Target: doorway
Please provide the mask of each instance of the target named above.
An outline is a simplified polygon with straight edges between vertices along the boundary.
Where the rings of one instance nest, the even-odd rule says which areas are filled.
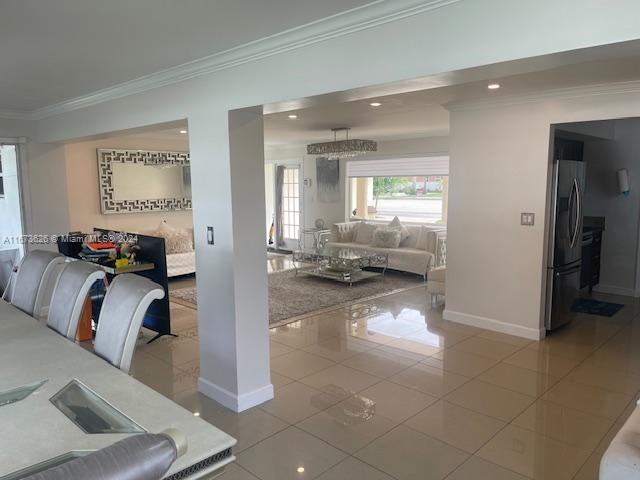
[[[265,165],[266,193],[266,209],[268,246],[276,250],[284,250],[291,251],[299,248],[300,238],[300,231],[302,224],[303,199],[302,192],[302,166],[298,163],[288,163],[286,164],[269,164]]]
[[[1,220],[0,225],[0,293],[8,286],[13,266],[17,264],[24,253],[23,234],[23,222],[20,180],[20,168],[18,156],[18,149],[16,144],[0,144],[0,216]]]

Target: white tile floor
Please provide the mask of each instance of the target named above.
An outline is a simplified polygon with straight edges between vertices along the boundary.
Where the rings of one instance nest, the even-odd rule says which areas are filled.
[[[599,461],[609,441],[630,413],[640,390],[640,320],[635,319],[639,311],[630,299],[606,297],[627,304],[614,318],[585,316],[540,343],[443,321],[440,309],[428,309],[425,289],[419,288],[320,315],[271,330],[272,380],[277,391],[272,401],[237,415],[197,392],[196,382],[199,371],[195,309],[172,304],[173,323],[179,338],[167,337],[137,350],[132,375],[238,439],[237,462],[221,476],[221,480],[347,479],[351,480],[426,479],[470,480],[561,479],[596,480]]]

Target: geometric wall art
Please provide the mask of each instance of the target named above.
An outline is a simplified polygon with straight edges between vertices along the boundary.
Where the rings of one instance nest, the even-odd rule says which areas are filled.
[[[188,210],[192,208],[191,195],[171,198],[117,199],[115,194],[114,175],[114,164],[132,164],[145,165],[150,167],[175,166],[182,166],[182,170],[190,174],[190,153],[163,151],[117,150],[113,149],[97,149],[101,211],[105,214],[132,213],[161,211]],[[188,187],[190,191],[190,178]]]

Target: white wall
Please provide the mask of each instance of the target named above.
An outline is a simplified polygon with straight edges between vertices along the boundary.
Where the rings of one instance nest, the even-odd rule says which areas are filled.
[[[173,226],[183,228],[191,228],[193,224],[191,211],[135,213],[102,215],[100,205],[97,155],[96,150],[100,148],[113,149],[188,151],[188,137],[178,139],[152,138],[147,135],[114,136],[109,138],[68,143],[64,146],[69,220],[70,230],[92,231],[95,226],[118,230],[144,232],[156,229],[163,219]]]
[[[614,140],[585,141],[584,160],[587,164],[585,196],[585,215],[605,217],[605,231],[603,235],[600,283],[595,290],[625,295],[634,295],[636,279],[636,261],[638,250],[638,232],[640,213],[640,119],[626,119],[609,123],[614,130]],[[616,171],[622,168],[628,169],[631,189],[628,197],[619,193]]]
[[[446,318],[537,339],[541,335],[545,280],[543,270],[546,260],[546,230],[550,126],[557,123],[640,116],[640,93],[615,93],[609,94],[601,92],[577,97],[557,98],[540,97],[538,101],[497,103],[492,105],[455,109],[451,112],[450,199],[448,222],[447,289]],[[520,212],[536,213],[536,224],[532,227],[520,226]]]
[[[25,212],[26,233],[33,235],[49,235],[64,234],[70,230],[70,214],[68,206],[68,194],[64,144],[48,144],[28,143],[26,151],[25,172],[23,196],[26,205]],[[53,244],[34,246],[38,248],[45,248],[57,251],[57,245]]]

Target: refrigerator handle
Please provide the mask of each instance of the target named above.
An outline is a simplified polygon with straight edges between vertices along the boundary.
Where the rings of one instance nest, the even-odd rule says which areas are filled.
[[[569,235],[569,240],[570,248],[574,248],[575,239],[574,235],[575,229],[571,223],[572,219],[572,215],[574,208],[573,204],[576,184],[576,180],[574,178],[574,183],[571,188],[571,190],[568,201],[567,218],[567,222],[568,226],[567,227]]]
[[[574,179],[574,186],[576,194],[576,210],[575,229],[573,235],[572,247],[575,245],[579,231],[581,223],[581,214],[582,209],[581,200],[581,194],[579,185],[577,179]]]

